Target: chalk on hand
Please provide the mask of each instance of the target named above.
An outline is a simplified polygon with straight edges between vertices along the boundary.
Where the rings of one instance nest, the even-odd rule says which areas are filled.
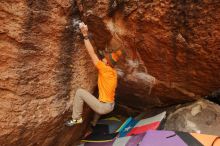
[[[73,19],[72,22],[73,27],[79,27],[79,25],[82,21],[81,20],[76,18],[77,19]]]
[[[82,22],[80,23],[79,24],[79,28],[85,27],[83,26],[86,25]]]

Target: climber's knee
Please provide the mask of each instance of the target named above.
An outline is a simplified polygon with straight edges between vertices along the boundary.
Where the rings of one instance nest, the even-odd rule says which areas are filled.
[[[84,94],[85,90],[81,88],[78,88],[76,92],[75,96],[79,97]]]
[[[114,106],[112,106],[112,103],[101,103],[101,104],[96,112],[101,115],[107,114],[111,112],[112,110],[113,112]]]

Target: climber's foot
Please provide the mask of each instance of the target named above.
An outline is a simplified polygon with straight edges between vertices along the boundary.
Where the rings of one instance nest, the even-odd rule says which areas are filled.
[[[78,119],[72,119],[65,122],[65,125],[69,127],[79,124],[80,124],[84,121],[83,120],[82,118]]]

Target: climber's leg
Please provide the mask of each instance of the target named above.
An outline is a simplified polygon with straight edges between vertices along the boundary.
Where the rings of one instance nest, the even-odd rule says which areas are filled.
[[[73,119],[69,122],[71,122],[70,124],[66,124],[67,126],[71,126],[75,124],[82,123],[82,119],[81,117],[83,109],[83,103],[86,102],[89,106],[91,108],[97,113],[100,114],[104,114],[108,113],[112,111],[114,107],[114,103],[106,103],[100,102],[97,98],[87,91],[83,89],[78,89],[75,95],[75,96],[73,104],[73,110],[72,117]]]
[[[83,109],[83,101],[87,103],[90,108],[91,108],[97,113],[101,115],[108,113],[112,111],[114,107],[114,103],[105,103],[98,100],[97,98],[87,91],[83,89],[78,89],[75,96],[76,100],[74,98],[73,108],[73,112],[72,117],[73,119],[81,117],[81,116]]]
[[[96,113],[95,113],[93,117],[92,123],[91,121],[92,126],[95,126],[96,125],[98,121],[101,116],[100,114]]]

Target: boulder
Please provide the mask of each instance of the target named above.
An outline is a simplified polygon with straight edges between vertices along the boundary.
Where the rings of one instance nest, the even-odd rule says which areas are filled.
[[[168,130],[172,130],[188,132],[200,133],[205,134],[216,135],[220,136],[220,106],[216,104],[206,100],[199,100],[199,101],[180,107],[178,107],[170,113],[166,120],[164,127],[164,129]]]
[[[141,0],[83,0],[85,1],[77,0],[77,3],[83,15],[83,19],[89,25],[89,29],[93,36],[97,49],[106,49],[106,42],[109,38],[118,44],[114,43],[108,50],[119,48],[123,48],[127,54],[125,61],[118,67],[120,78],[118,89],[118,95],[122,103],[132,106],[146,107],[159,106],[163,106],[197,100],[220,88],[220,66],[220,42],[219,38],[220,32],[218,28],[220,21],[219,17],[220,11],[218,8],[220,3],[214,0],[181,1],[169,0],[163,1]]]
[[[1,23],[0,28],[0,125],[0,142],[2,146],[25,145],[39,145],[43,146],[54,145],[71,145],[81,137],[90,119],[91,112],[87,107],[84,114],[85,123],[77,127],[69,128],[64,127],[63,123],[71,114],[70,106],[77,88],[84,88],[92,93],[96,87],[96,71],[84,47],[79,34],[78,23],[80,19],[88,24],[92,42],[97,51],[106,49],[108,52],[118,48],[123,48],[127,54],[125,59],[116,67],[120,78],[117,92],[118,100],[125,105],[141,109],[145,108],[169,105],[199,99],[218,89],[220,85],[219,75],[220,56],[219,31],[218,27],[220,23],[219,14],[219,2],[215,0],[178,1],[172,0],[161,1],[143,0],[39,0],[8,0],[0,2]]]
[[[54,145],[71,145],[84,133],[90,119],[91,111],[87,108],[85,111],[85,124],[71,128],[64,127],[64,121],[71,117],[68,111],[77,88],[81,87],[93,92],[96,87],[96,71],[83,45],[83,41],[78,38],[76,26],[71,25],[73,20],[77,20],[79,16],[78,9],[75,4],[67,0],[63,1],[45,0],[9,0],[0,2],[1,23],[0,28],[0,120],[0,146],[18,146],[37,145],[41,146]]]

